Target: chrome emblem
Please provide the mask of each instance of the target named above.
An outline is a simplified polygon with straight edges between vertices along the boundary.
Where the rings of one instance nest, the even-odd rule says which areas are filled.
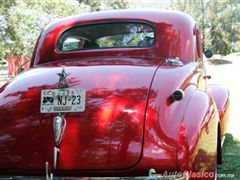
[[[55,144],[53,151],[53,168],[55,169],[57,168],[58,158],[60,151],[59,145],[61,144],[62,139],[65,129],[66,125],[66,121],[64,117],[66,115],[63,113],[59,113],[59,115],[55,116],[53,119],[53,132]],[[63,89],[68,88],[69,86],[67,79],[66,79],[69,75],[69,73],[66,73],[64,68],[63,68],[61,73],[57,73],[57,74],[59,77],[58,87],[56,88]]]
[[[56,146],[60,145],[63,135],[63,134],[65,130],[66,125],[66,121],[64,117],[62,116],[64,115],[57,115],[59,116],[55,116],[53,120],[53,131],[55,143],[55,145],[58,145]]]
[[[69,75],[69,73],[66,73],[64,68],[63,68],[61,73],[57,73],[57,74],[59,77],[59,79],[58,88],[62,89],[70,87],[69,86],[67,79],[66,79]]]
[[[177,58],[167,58],[165,61],[166,63],[172,66],[182,66],[183,64],[183,62],[178,58],[180,57],[175,57]]]

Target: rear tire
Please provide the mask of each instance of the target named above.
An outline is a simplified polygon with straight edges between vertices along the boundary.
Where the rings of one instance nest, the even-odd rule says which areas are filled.
[[[217,146],[217,164],[222,164],[222,154],[221,139],[221,134],[220,125],[218,125],[218,131]]]

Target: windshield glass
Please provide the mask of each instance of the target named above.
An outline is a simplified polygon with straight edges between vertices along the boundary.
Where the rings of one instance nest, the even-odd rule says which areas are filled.
[[[122,23],[108,23],[98,24],[84,25],[76,27],[69,29],[63,33],[58,41],[57,48],[61,51],[71,51],[85,49],[108,48],[117,48],[140,47],[151,47],[154,42],[154,32],[153,28],[149,25],[144,23],[135,23],[126,22]]]

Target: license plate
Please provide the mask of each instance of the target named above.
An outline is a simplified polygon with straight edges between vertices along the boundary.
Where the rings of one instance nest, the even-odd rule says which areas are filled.
[[[84,89],[49,89],[47,90],[42,90],[41,93],[41,101],[40,112],[43,113],[51,113],[70,112],[81,112],[85,111],[85,98],[86,94]]]

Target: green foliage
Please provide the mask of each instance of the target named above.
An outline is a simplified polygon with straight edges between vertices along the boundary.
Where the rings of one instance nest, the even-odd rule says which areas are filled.
[[[222,165],[219,165],[218,168],[218,174],[234,174],[234,178],[232,178],[233,179],[239,179],[240,177],[240,171],[239,173],[240,166],[239,161],[240,163],[240,142],[236,140],[234,140],[232,135],[230,134],[226,134],[226,137],[224,143],[222,152],[223,154],[223,161]],[[227,179],[231,179],[231,178],[225,178]],[[218,179],[222,179],[224,178],[220,178]]]
[[[0,15],[6,14],[6,13],[11,6],[15,5],[15,0],[0,0]]]
[[[6,16],[7,13],[9,8],[14,5],[15,5],[15,0],[0,0],[0,60],[4,59],[6,57],[8,46],[12,43],[11,38],[12,40],[11,35],[12,37],[14,33],[12,28],[11,27],[8,23],[8,16]]]
[[[78,6],[74,6],[74,4],[69,4],[62,0],[41,1],[31,0],[24,0],[16,2],[16,6],[12,6],[8,11],[8,23],[10,28],[11,26],[12,33],[8,34],[13,43],[8,47],[10,52],[14,54],[20,54],[24,55],[31,56],[37,38],[46,25],[55,20],[61,17],[68,16],[73,14],[77,14],[81,12],[81,8]],[[77,1],[75,5],[79,5]]]
[[[108,3],[106,4],[110,4],[108,5],[109,9],[124,9],[128,7],[128,2],[125,0],[109,0],[107,1]],[[105,4],[106,2],[106,0],[105,0]]]
[[[0,60],[6,58],[7,54],[11,53],[15,55],[26,55],[30,57],[32,53],[37,38],[46,25],[53,21],[62,17],[79,14],[85,12],[96,11],[108,9],[112,9],[127,8],[127,0],[115,0],[111,1],[101,0],[39,0],[0,0]]]
[[[0,16],[0,57],[4,57],[5,55],[4,48],[5,50],[5,45],[7,41],[6,37],[5,39],[6,35],[7,27],[7,22],[4,16]]]
[[[239,13],[240,7],[240,0],[226,0],[222,1],[216,0],[172,0],[170,7],[173,9],[179,10],[187,13],[191,15],[197,22],[202,32],[203,42],[203,47],[209,47],[213,49],[214,53],[220,54],[222,55],[226,55],[236,50],[235,45],[240,39],[240,32],[238,22],[240,22],[240,17]]]
[[[79,3],[86,6],[86,8],[87,6],[89,10],[90,8],[90,11],[99,11],[101,8],[101,1],[97,0],[79,0]]]
[[[84,11],[83,6],[82,8],[78,2],[79,1],[69,0],[28,0],[21,0],[23,1],[25,5],[24,5],[23,9],[27,9],[25,8],[31,9],[34,11],[36,11],[44,13],[50,15],[54,15],[60,17],[64,17],[73,15],[81,13]],[[21,8],[21,6],[19,3],[18,6],[20,5]]]
[[[128,7],[128,1],[126,0],[79,0],[79,3],[83,5],[86,5],[87,8],[91,10],[90,11],[108,10],[115,9],[124,9]]]
[[[229,6],[227,1],[221,1],[221,2],[214,0],[213,0],[208,3],[209,13],[209,20],[210,28],[209,26],[210,32],[209,31],[210,36],[210,45],[214,52],[222,55],[226,55],[230,53],[231,51],[231,43],[229,38],[229,31],[231,31],[231,25],[230,21],[231,21],[229,14],[229,9],[225,7]],[[222,13],[222,16],[219,16],[219,13]]]

